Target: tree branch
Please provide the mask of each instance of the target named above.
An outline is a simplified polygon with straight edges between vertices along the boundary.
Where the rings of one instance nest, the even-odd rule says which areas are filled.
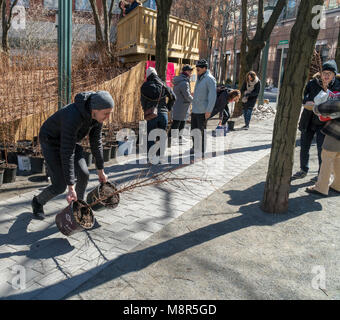
[[[263,41],[267,41],[272,31],[276,24],[279,17],[280,16],[283,9],[286,4],[286,0],[278,0],[278,1],[272,14],[268,22],[264,27],[262,31],[263,32],[263,36],[261,37],[265,40]]]

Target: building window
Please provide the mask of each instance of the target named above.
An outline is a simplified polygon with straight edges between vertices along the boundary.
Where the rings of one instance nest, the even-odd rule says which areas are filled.
[[[44,0],[44,7],[48,9],[58,9],[58,0]]]
[[[23,6],[26,8],[29,8],[30,2],[29,0],[19,0],[16,5]],[[11,4],[15,3],[14,2],[14,0],[11,0]]]
[[[92,11],[92,8],[90,4],[89,0],[76,0],[75,5],[75,10],[82,11]]]
[[[288,19],[296,17],[296,11],[297,7],[296,4],[296,0],[288,0],[287,6],[286,9],[286,19]]]

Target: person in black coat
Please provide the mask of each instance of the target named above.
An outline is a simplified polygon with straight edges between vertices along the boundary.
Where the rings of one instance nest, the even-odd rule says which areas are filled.
[[[218,124],[218,126],[220,126],[224,127],[224,130],[226,134],[228,128],[227,123],[230,118],[230,116],[229,103],[236,102],[238,102],[241,96],[241,94],[239,90],[232,90],[222,86],[217,88],[217,97],[214,108],[211,114],[209,119],[213,118],[216,114],[219,114],[219,118],[220,120]]]
[[[244,116],[245,124],[243,128],[247,130],[248,128],[249,130],[249,125],[251,118],[253,109],[256,103],[257,98],[259,94],[261,86],[261,82],[254,71],[251,71],[247,73],[246,78],[241,88],[242,99],[243,107],[243,112]]]
[[[309,110],[307,106],[313,104],[314,99],[323,89],[323,83],[331,92],[340,92],[340,77],[336,76],[338,71],[336,63],[333,59],[325,62],[322,66],[322,72],[314,75],[312,80],[309,81],[304,91],[303,103],[305,107],[302,112],[298,127],[301,132],[300,164],[300,170],[293,175],[291,179],[294,180],[306,177],[309,170],[309,152],[314,136],[316,136],[316,140],[318,153],[319,171],[320,169],[322,160],[321,159],[322,146],[324,141],[324,135],[321,131],[325,124],[325,122],[320,121],[318,116],[315,115],[312,110]],[[316,180],[316,176],[313,180]]]
[[[69,203],[78,199],[83,200],[89,177],[89,173],[80,143],[83,138],[88,134],[92,153],[95,158],[98,177],[100,182],[107,182],[107,177],[104,171],[104,166],[102,140],[102,128],[103,122],[109,118],[114,106],[114,102],[110,94],[106,91],[100,91],[96,92],[85,92],[77,94],[75,98],[75,102],[60,109],[46,120],[40,129],[39,136],[42,151],[51,180],[52,184],[46,188],[38,195],[33,197],[32,206],[34,216],[39,219],[44,219],[44,212],[43,207],[49,200],[62,193],[68,188],[68,192],[66,198]]]
[[[144,111],[157,106],[157,110],[158,114],[154,119],[147,121],[147,138],[148,136],[147,148],[149,163],[153,157],[153,156],[149,154],[150,148],[154,145],[155,141],[149,141],[149,135],[153,129],[161,129],[165,131],[165,137],[167,137],[166,132],[168,125],[168,111],[171,111],[172,107],[176,100],[176,96],[172,89],[169,87],[159,78],[155,69],[150,66],[146,71],[146,80],[141,87],[141,101],[142,107]],[[164,152],[167,139],[166,138],[163,142],[161,138],[162,145],[161,148]],[[158,149],[157,154],[158,156],[160,153]]]
[[[137,7],[141,5],[138,1],[134,0],[129,0],[127,1],[131,4],[125,8],[125,15],[129,14],[129,13]]]

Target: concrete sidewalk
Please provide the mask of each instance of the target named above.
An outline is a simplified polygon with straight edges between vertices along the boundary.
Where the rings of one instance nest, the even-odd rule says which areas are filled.
[[[291,190],[288,213],[277,215],[263,213],[259,208],[264,188],[264,184],[269,159],[268,155],[234,178],[175,220],[130,252],[120,257],[98,275],[68,295],[66,299],[159,299],[164,300],[199,299],[307,299],[340,299],[340,222],[339,217],[340,197],[331,193],[327,199],[305,193],[305,188],[312,184],[310,180],[317,172],[316,146],[313,145],[311,157],[311,172],[305,179],[294,181]],[[299,147],[294,157],[299,160]],[[296,164],[294,169],[299,170]]]
[[[40,191],[35,190],[0,201],[0,297],[7,299],[61,299],[115,261],[123,257],[136,247],[221,187],[228,181],[241,173],[269,153],[271,142],[273,118],[260,124],[254,123],[249,131],[235,131],[228,134],[226,140],[222,137],[211,138],[211,142],[219,152],[213,157],[187,165],[169,164],[151,166],[151,173],[148,166],[129,162],[113,165],[106,168],[109,178],[121,184],[131,182],[143,172],[150,175],[177,167],[176,176],[199,178],[205,180],[200,182],[189,180],[176,185],[162,185],[145,187],[122,195],[120,205],[114,210],[106,210],[94,213],[98,223],[96,228],[67,237],[63,236],[56,227],[54,219],[56,214],[66,207],[65,195],[59,196],[45,206],[47,219],[40,221],[32,219],[30,204],[32,197]],[[94,172],[90,178],[88,191],[98,184]],[[171,154],[178,155],[179,151],[175,144],[171,150]],[[18,290],[19,279],[26,285]],[[188,138],[188,145],[182,147],[188,151],[191,145]],[[23,271],[17,275],[16,269]],[[19,278],[23,273],[25,278]]]
[[[273,118],[265,121],[253,122],[249,131],[237,131],[229,133],[226,139],[216,138],[212,141],[220,152],[214,157],[185,166],[173,165],[153,165],[151,174],[176,167],[177,176],[199,177],[205,180],[199,183],[188,180],[180,185],[151,186],[122,195],[119,208],[94,213],[100,226],[92,230],[65,237],[58,230],[54,222],[55,215],[66,206],[64,194],[45,206],[48,217],[45,221],[32,220],[30,202],[35,190],[0,202],[0,296],[4,299],[120,299],[318,299],[339,299],[339,220],[335,211],[339,204],[339,196],[320,199],[304,192],[304,187],[311,184],[309,180],[317,171],[314,147],[311,162],[311,175],[301,181],[293,183],[289,213],[281,215],[265,214],[259,210],[258,205],[262,195],[271,143]],[[124,183],[133,180],[143,171],[147,172],[148,166],[128,163],[108,167],[109,179]],[[325,273],[326,289],[314,289],[319,270]],[[18,275],[12,271],[21,270],[24,266],[26,288],[18,289]],[[88,191],[98,183],[92,174]],[[171,154],[179,154],[174,145]]]

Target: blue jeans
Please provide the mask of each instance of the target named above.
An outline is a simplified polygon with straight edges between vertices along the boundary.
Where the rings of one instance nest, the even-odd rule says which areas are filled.
[[[316,134],[316,140],[318,153],[319,171],[320,169],[322,160],[321,159],[322,146],[325,136],[321,132],[322,128],[318,128],[314,130],[313,129],[309,129],[301,132],[301,137],[300,158],[300,169],[306,172],[308,172],[309,168],[309,153],[312,142],[315,134]]]
[[[149,139],[149,134],[152,130],[157,129],[161,129],[166,130],[168,125],[168,114],[164,112],[158,113],[158,116],[155,118],[151,120],[147,121],[147,135]],[[149,141],[148,139],[147,144],[147,148],[148,154],[150,149],[155,143],[154,141]]]
[[[243,113],[246,127],[247,125],[248,127],[251,119],[253,109],[251,108],[243,108]]]

